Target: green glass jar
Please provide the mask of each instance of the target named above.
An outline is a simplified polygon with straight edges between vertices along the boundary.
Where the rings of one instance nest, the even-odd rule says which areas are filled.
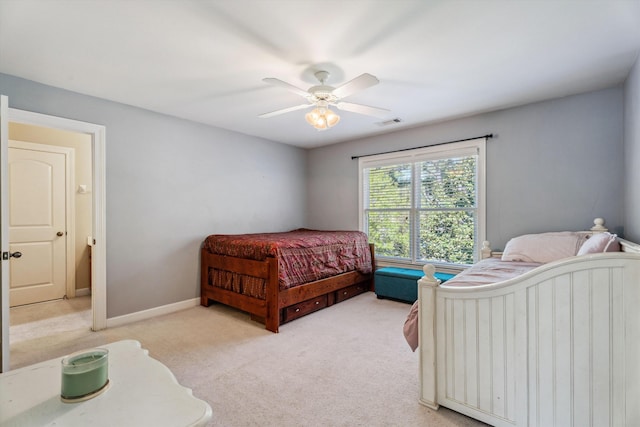
[[[105,387],[108,382],[108,350],[99,348],[79,352],[66,356],[62,360],[61,396],[63,400],[68,400],[81,399],[96,393]]]

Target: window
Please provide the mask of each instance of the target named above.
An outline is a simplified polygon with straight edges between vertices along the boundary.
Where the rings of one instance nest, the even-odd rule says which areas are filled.
[[[370,243],[375,245],[377,258],[392,262],[417,264],[434,263],[468,265],[478,260],[479,243],[485,239],[485,190],[485,138],[360,158],[361,229],[368,234]]]

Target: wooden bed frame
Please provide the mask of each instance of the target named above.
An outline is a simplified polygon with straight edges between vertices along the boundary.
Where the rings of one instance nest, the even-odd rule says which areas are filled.
[[[369,275],[353,271],[280,291],[278,259],[270,256],[264,261],[260,261],[213,254],[205,249],[201,249],[201,305],[208,307],[211,301],[219,302],[250,313],[253,320],[264,323],[267,330],[277,333],[281,324],[342,301],[363,292],[374,290],[373,280],[375,268],[374,245],[370,244],[372,271]],[[266,279],[266,299],[260,299],[213,286],[208,283],[209,267],[232,272]]]
[[[431,264],[424,267],[425,276],[419,280],[419,311],[420,403],[434,409],[441,405],[495,426],[568,425],[639,426],[640,419],[640,245],[621,239],[622,252],[610,252],[572,257],[546,264],[516,278],[494,284],[467,288],[441,286],[433,276],[435,269]],[[486,243],[485,254],[495,255]]]

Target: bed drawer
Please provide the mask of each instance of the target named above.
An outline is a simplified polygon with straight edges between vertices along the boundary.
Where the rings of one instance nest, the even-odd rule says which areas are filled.
[[[335,302],[338,303],[354,296],[362,293],[368,291],[368,283],[361,283],[344,288],[336,291],[335,296]]]
[[[283,309],[283,322],[287,322],[321,309],[327,307],[328,303],[327,295],[323,295],[318,297],[287,307]]]

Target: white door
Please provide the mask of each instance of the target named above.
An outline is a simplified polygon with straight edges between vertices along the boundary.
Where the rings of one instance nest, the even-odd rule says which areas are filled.
[[[66,292],[66,243],[67,239],[66,220],[66,154],[52,151],[40,150],[29,149],[32,145],[9,140],[8,158],[9,208],[9,249],[13,256],[10,261],[10,307],[63,298]],[[22,255],[16,258],[18,251]]]

